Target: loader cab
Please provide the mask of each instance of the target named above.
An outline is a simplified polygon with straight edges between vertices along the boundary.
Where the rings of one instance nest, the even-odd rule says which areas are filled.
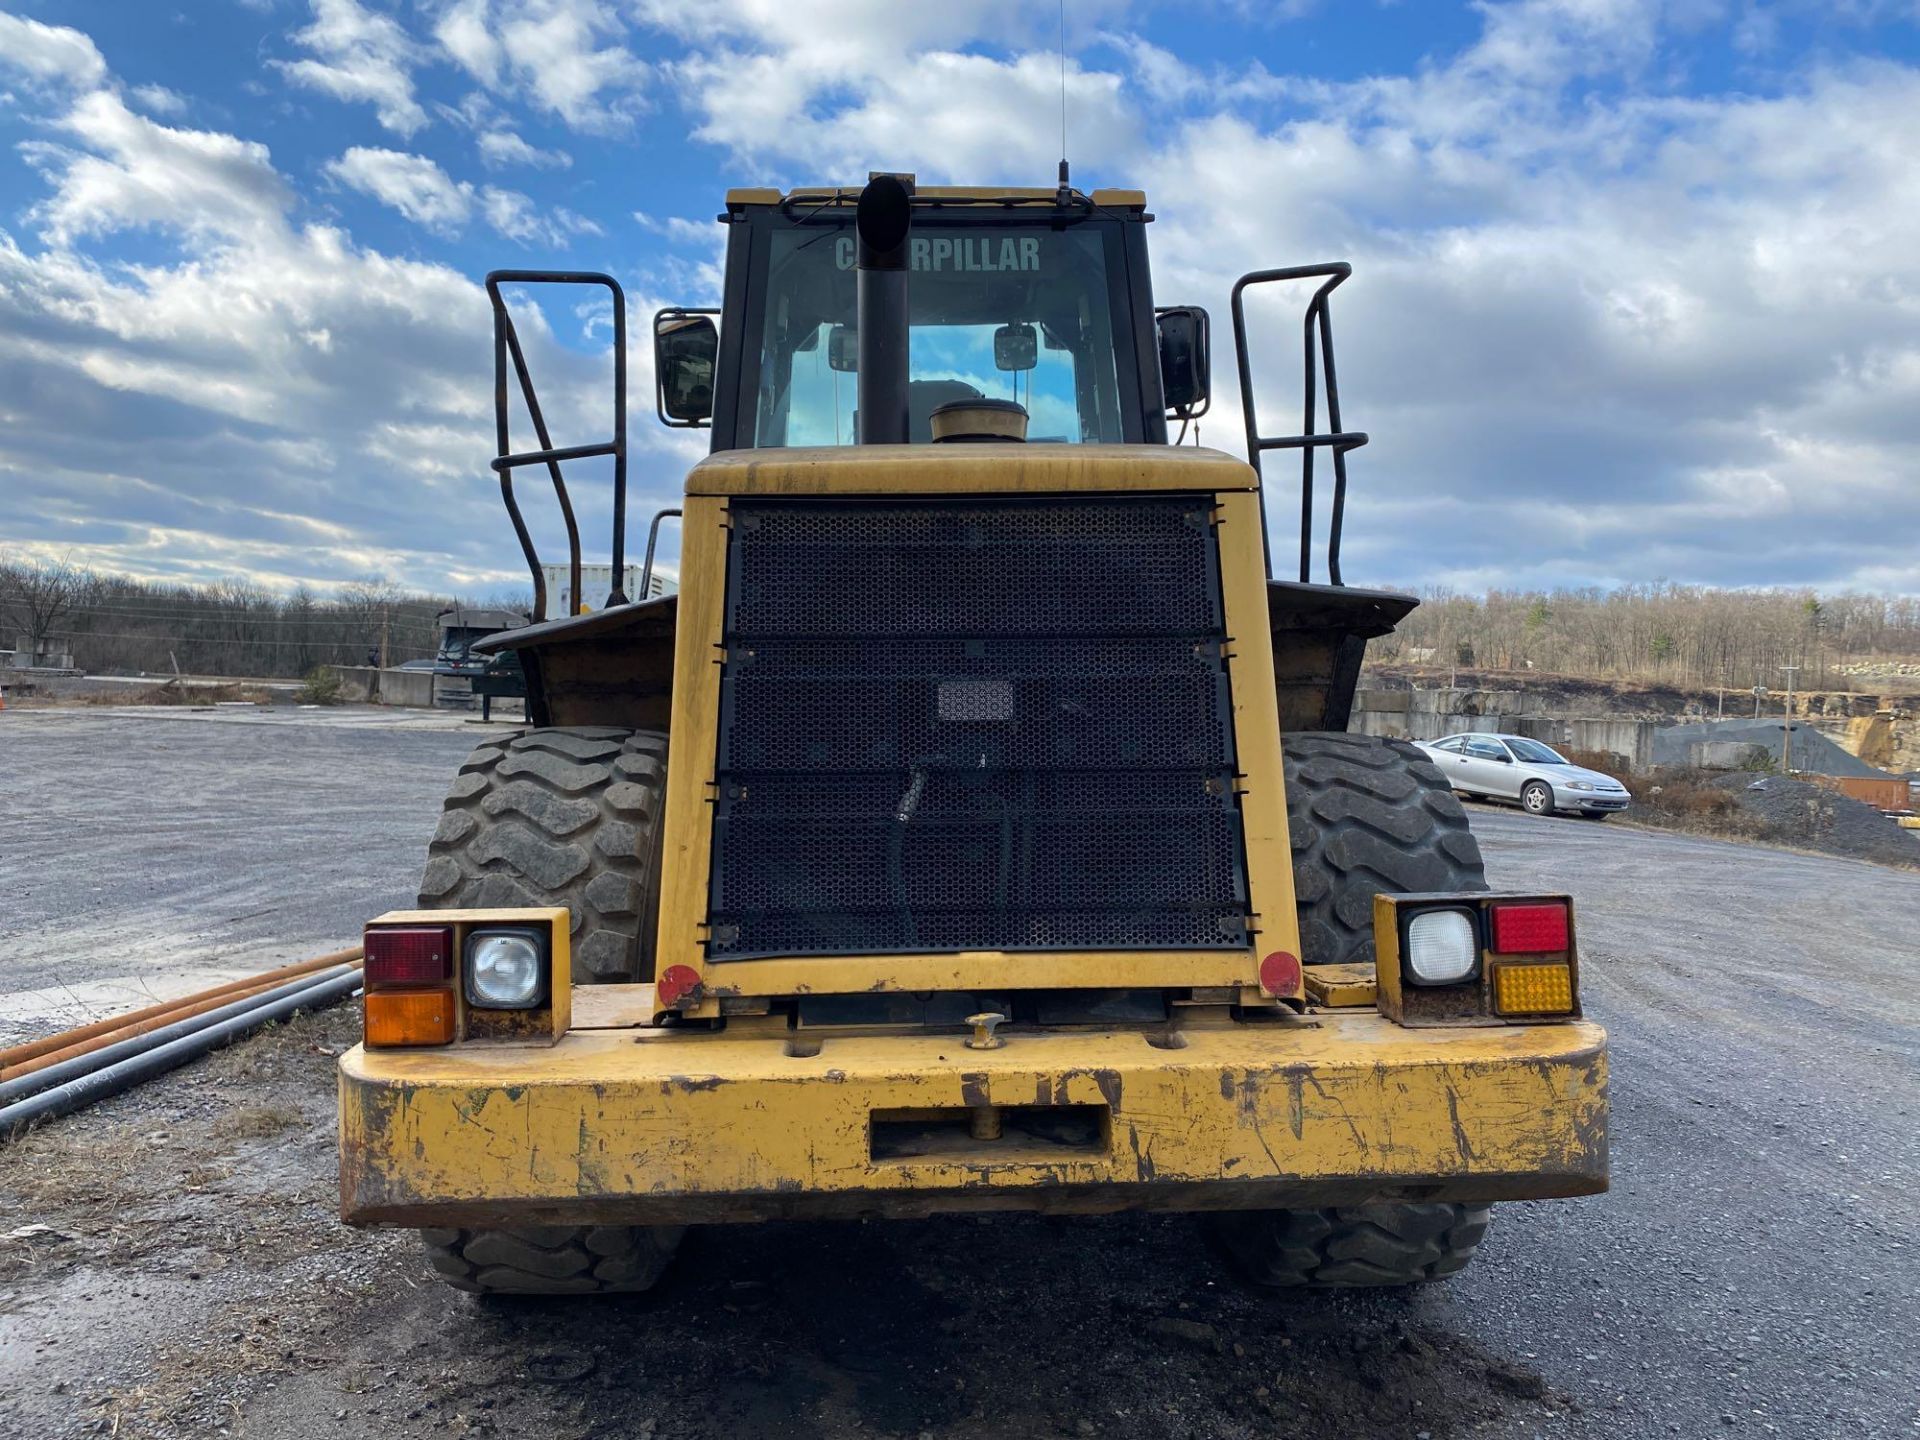
[[[909,280],[909,441],[930,443],[932,412],[944,403],[975,398],[1017,402],[1029,413],[1028,440],[1048,444],[1165,444],[1169,432],[1162,383],[1162,341],[1153,304],[1145,234],[1150,217],[1140,192],[920,188],[915,191]],[[857,419],[855,189],[731,190],[722,220],[729,228],[723,302],[719,311],[665,310],[655,321],[658,412],[667,425],[711,429],[711,450],[853,444]]]

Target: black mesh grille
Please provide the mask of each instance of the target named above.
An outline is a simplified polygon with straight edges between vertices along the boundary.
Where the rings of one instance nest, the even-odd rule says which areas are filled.
[[[1211,500],[1181,496],[1128,499],[954,502],[737,502],[733,507],[710,913],[712,958],[955,949],[1241,948],[1247,911]]]

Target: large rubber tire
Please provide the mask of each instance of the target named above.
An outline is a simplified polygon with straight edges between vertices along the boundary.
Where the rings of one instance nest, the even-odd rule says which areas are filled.
[[[1439,768],[1410,742],[1342,733],[1302,733],[1284,738],[1284,766],[1298,918],[1305,965],[1373,962],[1372,903],[1376,892],[1485,891],[1484,864],[1463,807]]]
[[[430,1229],[421,1231],[432,1268],[452,1287],[475,1293],[519,1295],[561,1295],[640,1292],[650,1289],[661,1277],[676,1252],[684,1231],[676,1227],[616,1227],[550,1227],[509,1230]]]
[[[1284,738],[1284,758],[1297,910],[1305,964],[1373,963],[1372,903],[1375,893],[1486,890],[1483,861],[1462,806],[1439,768],[1409,742],[1341,733],[1303,733]],[[1487,1207],[1410,1203],[1358,1208],[1232,1212],[1210,1217],[1215,1240],[1247,1278],[1263,1286],[1398,1286],[1445,1278],[1468,1263],[1490,1220]]]
[[[571,972],[575,985],[652,979],[667,740],[657,732],[606,728],[545,728],[519,731],[480,744],[464,764],[448,796],[421,881],[419,904],[423,909],[566,905],[572,915]]]
[[[418,902],[424,908],[566,905],[571,913],[571,976],[576,986],[652,979],[667,738],[651,731],[602,728],[543,728],[513,732],[481,744],[461,767],[430,848]],[[467,1291],[519,1295],[631,1292],[651,1288],[672,1257],[682,1233],[677,1227],[606,1227],[421,1231],[432,1266],[448,1283]]]
[[[1490,1207],[1435,1203],[1412,1203],[1359,1208],[1234,1212],[1214,1217],[1214,1234],[1247,1279],[1266,1287],[1378,1287],[1405,1286],[1447,1278],[1469,1264],[1490,1223]]]

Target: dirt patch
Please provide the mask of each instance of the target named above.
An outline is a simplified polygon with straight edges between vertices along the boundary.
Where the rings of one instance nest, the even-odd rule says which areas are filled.
[[[970,1440],[1097,1436],[1239,1440],[1243,1437],[1462,1436],[1569,1407],[1537,1375],[1481,1350],[1392,1293],[1255,1293],[1232,1282],[1190,1217],[1000,1217],[696,1230],[659,1292],[599,1301],[479,1302],[438,1285],[410,1233],[349,1231],[335,1220],[333,1063],[358,1028],[352,1007],[282,1026],[147,1087],[0,1147],[0,1237],[0,1292],[0,1434],[102,1433],[124,1437],[508,1435],[530,1437],[936,1436]]]

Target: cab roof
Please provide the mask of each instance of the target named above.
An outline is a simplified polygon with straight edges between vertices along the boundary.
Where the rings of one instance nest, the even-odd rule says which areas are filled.
[[[916,186],[912,193],[916,204],[939,205],[1010,205],[1055,206],[1059,197],[1058,189],[1038,187]],[[860,186],[806,186],[783,191],[775,187],[748,187],[728,189],[725,202],[729,210],[757,206],[775,207],[795,203],[815,205],[857,203]],[[1103,187],[1088,194],[1073,189],[1070,193],[1074,201],[1102,209],[1144,211],[1146,203],[1144,191]]]

